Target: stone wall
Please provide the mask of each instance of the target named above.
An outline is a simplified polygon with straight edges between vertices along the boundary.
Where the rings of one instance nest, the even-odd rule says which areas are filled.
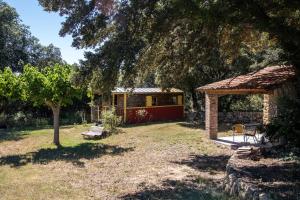
[[[243,165],[243,160],[239,159],[236,153],[229,159],[227,166],[226,167],[226,175],[223,184],[224,190],[232,196],[236,196],[240,199],[245,200],[269,200],[271,199],[268,193],[267,193],[260,188],[258,187],[257,183],[252,180],[251,179],[252,175],[247,171],[244,170]]]
[[[263,119],[263,112],[219,112],[218,115],[218,122],[221,123],[232,123],[230,124],[237,123],[262,123]],[[196,118],[200,117],[200,121],[203,122],[205,121],[205,113],[201,111],[200,116],[197,116],[197,113],[193,113],[185,115],[188,117],[191,116],[188,121],[192,121],[192,117]]]
[[[221,123],[261,123],[263,119],[263,113],[261,112],[219,112],[219,117],[218,121]]]
[[[296,95],[295,86],[293,83],[289,82],[274,90],[269,94],[264,94],[264,98],[263,105],[264,105],[263,112],[263,123],[266,124],[270,123],[271,119],[277,116],[277,102],[278,98],[285,96],[294,96]]]
[[[240,175],[241,171],[241,169],[237,168],[235,165],[235,155],[233,155],[229,161],[226,168],[226,176],[223,183],[224,188],[225,192],[229,193],[232,196],[236,196],[240,199],[249,200],[265,200],[270,198],[263,198],[267,195],[266,194],[260,191],[258,187],[256,185],[252,184],[244,177]]]

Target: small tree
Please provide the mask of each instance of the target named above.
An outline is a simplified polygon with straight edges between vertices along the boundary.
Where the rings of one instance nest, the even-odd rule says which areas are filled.
[[[103,111],[101,115],[102,122],[105,130],[111,133],[115,132],[117,130],[117,126],[119,126],[121,122],[121,118],[117,116],[114,108],[111,110]]]
[[[79,90],[73,86],[70,80],[72,70],[70,66],[66,65],[62,65],[56,64],[57,65],[46,67],[40,70],[36,67],[30,66],[28,65],[24,67],[23,78],[25,84],[25,88],[27,99],[31,100],[35,105],[46,105],[52,109],[54,121],[54,144],[58,146],[60,145],[59,136],[59,119],[60,111],[61,107],[72,104],[74,98],[79,98],[80,94]]]
[[[10,101],[18,99],[22,94],[22,90],[21,83],[19,77],[15,74],[13,73],[11,69],[7,67],[2,72],[0,69],[0,99],[6,101]]]
[[[0,69],[0,115],[3,111],[5,113],[8,103],[14,103],[18,100],[23,98],[24,96],[23,85],[18,75],[12,72],[11,68],[6,67],[2,72]],[[5,118],[7,117],[6,115]]]

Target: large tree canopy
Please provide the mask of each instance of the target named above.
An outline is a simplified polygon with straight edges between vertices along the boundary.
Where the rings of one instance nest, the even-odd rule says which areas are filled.
[[[60,50],[56,47],[51,44],[48,46],[44,46],[40,44],[38,39],[31,35],[28,27],[22,24],[17,13],[15,9],[11,7],[7,4],[0,0],[0,69],[4,69],[4,67],[10,67],[14,71],[22,71],[24,65],[29,63],[36,66],[40,66],[40,67],[55,63],[63,63]]]
[[[170,52],[170,48],[176,46],[176,42],[181,42],[177,48],[182,52],[189,47],[191,52],[198,50],[197,45],[208,50],[203,50],[202,57],[206,60],[213,51],[220,50],[220,56],[225,56],[225,62],[228,56],[235,56],[240,53],[241,45],[245,40],[250,50],[259,45],[253,43],[259,41],[257,37],[262,38],[255,30],[263,31],[269,33],[267,40],[275,42],[279,41],[283,48],[290,49],[286,43],[299,44],[281,35],[294,29],[295,39],[299,39],[297,33],[298,29],[299,17],[297,13],[298,3],[291,5],[286,1],[267,3],[259,1],[247,1],[242,3],[238,1],[214,1],[180,0],[157,0],[145,1],[133,0],[129,1],[95,0],[86,1],[78,0],[69,1],[39,0],[40,4],[48,11],[55,11],[66,17],[59,35],[71,34],[74,39],[73,45],[77,47],[96,47],[94,56],[87,54],[88,63],[92,63],[93,67],[102,65],[98,71],[105,77],[106,73],[115,75],[109,71],[123,70],[123,77],[131,81],[138,69],[138,60],[144,58],[144,54],[148,56],[153,48],[154,53],[159,47],[161,57],[154,60],[149,60],[157,61],[166,68],[170,65],[179,66],[178,62],[172,64],[173,55],[163,55]],[[200,58],[192,53],[192,58],[196,59],[204,65],[207,61]],[[290,56],[296,58],[296,54],[294,50]],[[286,27],[286,29],[281,29],[277,27]],[[265,21],[266,15],[269,21]],[[185,63],[184,59],[181,63]],[[223,41],[218,41],[223,38]]]
[[[214,1],[194,0],[128,0],[124,1],[106,0],[91,0],[87,1],[75,0],[39,0],[40,4],[48,11],[60,12],[59,14],[66,17],[60,32],[61,37],[69,33],[74,38],[73,46],[80,48],[88,47],[95,48],[93,52],[87,53],[78,73],[82,77],[77,80],[88,81],[91,86],[102,92],[107,92],[118,83],[127,86],[132,86],[150,77],[155,78],[155,83],[162,87],[169,87],[173,86],[181,88],[190,93],[195,101],[195,87],[230,76],[248,71],[274,63],[278,64],[283,61],[289,61],[298,67],[300,38],[299,29],[299,10],[300,6],[298,2],[286,0],[280,1],[275,0],[269,1],[249,0],[245,1],[235,0],[218,0]]]

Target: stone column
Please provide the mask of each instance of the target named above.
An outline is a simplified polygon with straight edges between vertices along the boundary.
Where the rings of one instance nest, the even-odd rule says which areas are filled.
[[[206,130],[208,134],[210,139],[217,139],[218,127],[218,95],[212,94],[207,94],[206,92],[205,97],[205,122]]]
[[[277,94],[275,90],[273,93],[269,94],[264,94],[263,107],[264,105],[263,112],[263,124],[265,124],[265,125],[270,123],[271,119],[277,115],[277,109],[276,100]]]

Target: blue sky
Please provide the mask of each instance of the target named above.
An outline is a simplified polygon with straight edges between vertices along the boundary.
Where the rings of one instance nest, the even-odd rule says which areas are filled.
[[[30,27],[30,30],[33,36],[37,37],[40,41],[42,45],[48,45],[51,43],[60,48],[62,55],[63,59],[67,61],[69,64],[78,63],[78,59],[83,59],[83,50],[78,50],[71,46],[72,40],[72,36],[61,37],[58,35],[61,25],[64,19],[56,13],[51,12],[51,13],[44,11],[42,7],[39,5],[37,0],[3,0],[11,6],[15,8],[21,19],[24,24]]]

